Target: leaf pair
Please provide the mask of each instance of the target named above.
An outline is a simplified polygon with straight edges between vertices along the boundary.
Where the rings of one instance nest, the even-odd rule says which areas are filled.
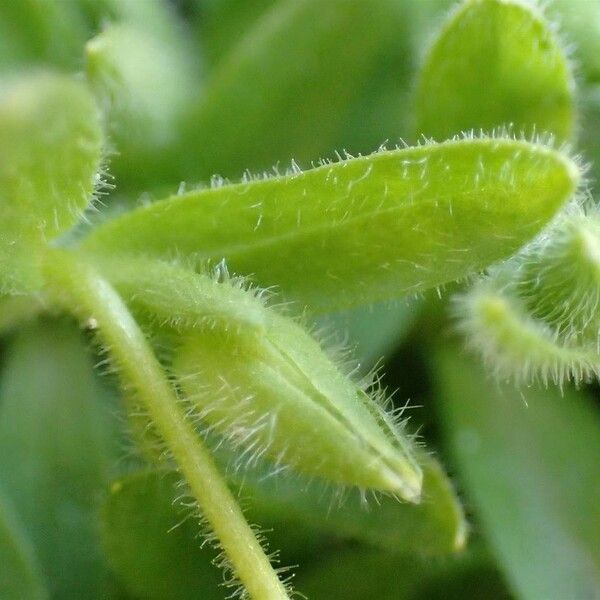
[[[385,490],[411,501],[419,501],[422,475],[410,439],[391,419],[364,386],[351,380],[325,353],[300,324],[266,306],[253,290],[247,290],[235,280],[218,280],[175,265],[140,258],[129,262],[117,259],[101,261],[103,271],[129,303],[133,310],[145,320],[173,330],[172,369],[201,426],[215,428],[239,450],[240,460],[252,463],[264,454],[281,466],[286,466],[342,484]]]

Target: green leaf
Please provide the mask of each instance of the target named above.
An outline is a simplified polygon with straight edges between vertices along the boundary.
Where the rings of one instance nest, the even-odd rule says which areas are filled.
[[[592,181],[598,181],[600,176],[600,84],[595,84],[586,87],[580,91],[579,105],[580,109],[580,118],[581,124],[580,131],[579,144],[586,157],[590,160],[590,171],[589,176]]]
[[[488,273],[457,299],[455,311],[461,320],[460,328],[467,336],[469,345],[480,353],[489,367],[501,378],[512,378],[521,383],[552,381],[560,386],[569,379],[577,384],[593,380],[600,375],[599,316],[600,290],[600,221],[594,208],[572,206],[554,220],[541,236],[507,261],[489,269]]]
[[[240,464],[252,464],[263,455],[280,467],[285,467],[338,484],[385,491],[409,502],[421,502],[422,472],[415,455],[413,439],[384,409],[384,395],[364,382],[352,380],[323,350],[301,325],[271,310],[266,314],[264,331],[240,329],[227,332],[216,329],[188,335],[174,352],[173,370],[185,395],[196,412],[197,421],[224,435],[239,454]]]
[[[574,83],[569,64],[559,40],[543,16],[535,7],[518,0],[467,0],[451,16],[443,28],[430,51],[422,71],[416,99],[418,132],[441,140],[463,131],[474,129],[492,130],[502,126],[512,126],[516,132],[529,136],[535,133],[550,132],[560,140],[567,140],[572,136],[575,118],[574,105]]]
[[[138,152],[146,150],[146,146],[153,148],[163,148],[173,142],[176,135],[177,120],[195,94],[196,84],[190,62],[183,48],[169,44],[135,25],[115,24],[105,29],[86,44],[86,68],[88,80],[102,104],[107,108],[111,131],[116,138],[114,142],[120,151]]]
[[[208,548],[200,548],[196,519],[185,519],[186,512],[174,501],[178,477],[175,473],[155,471],[136,473],[115,481],[103,512],[103,533],[106,551],[114,567],[132,593],[157,600],[168,599],[222,598],[224,591],[218,586],[220,579],[217,570],[209,564],[214,555]],[[381,507],[374,503],[367,509],[358,505],[358,496],[352,495],[341,508],[298,480],[264,479],[256,474],[234,484],[247,501],[249,517],[267,529],[273,527],[274,531],[267,534],[272,549],[281,550],[284,559],[295,554],[294,545],[300,544],[300,553],[311,547],[316,552],[315,540],[324,535],[364,542],[397,553],[424,551],[425,555],[456,551],[457,534],[436,525],[432,526],[430,535],[422,536],[419,529],[424,511],[421,507],[406,506],[382,497]],[[384,558],[381,553],[369,552],[385,563],[399,564],[408,563],[420,573],[420,561],[407,557]],[[427,490],[432,492],[431,505],[447,503],[446,499],[433,483]],[[438,477],[439,467],[432,461],[432,479]],[[442,487],[449,489],[449,483],[441,476]],[[314,595],[315,600],[332,596]],[[420,576],[414,582],[423,583]],[[452,502],[457,503],[452,493]]]
[[[86,38],[86,24],[78,10],[75,2],[67,2],[60,0],[28,0],[24,2],[0,2],[0,69],[5,72],[14,72],[17,68],[30,67],[35,64],[39,65],[48,64],[62,68],[75,69],[80,67],[80,52]]]
[[[170,327],[180,332],[218,328],[225,331],[242,327],[263,331],[267,319],[265,302],[261,297],[260,291],[255,291],[240,277],[231,277],[224,265],[217,265],[210,273],[200,267],[199,272],[192,265],[133,257],[97,260],[97,265],[106,277],[114,286],[141,321],[160,327]]]
[[[422,556],[447,555],[463,550],[466,541],[467,527],[463,509],[449,480],[436,460],[423,454],[420,458],[424,471],[423,502],[418,505],[405,504],[386,496],[371,500],[366,508],[357,491],[351,492],[339,503],[317,486],[311,486],[301,479],[286,477],[267,477],[260,471],[250,471],[239,481],[241,492],[248,500],[248,513],[252,519],[273,532],[279,543],[272,544],[274,548],[288,549],[287,531],[300,530],[301,544],[310,544],[310,540],[324,536],[363,543],[393,553],[417,553]]]
[[[439,562],[422,560],[417,556],[402,556],[361,549],[343,549],[323,555],[314,564],[299,572],[296,580],[297,586],[307,597],[316,600],[335,598],[347,600],[463,600],[467,598],[479,598],[487,600],[507,600],[509,596],[498,574],[490,563],[478,553],[463,554],[450,561]]]
[[[297,584],[298,588],[310,598],[317,600],[329,598],[344,598],[344,600],[408,600],[415,597],[416,593],[429,574],[426,567],[417,559],[406,556],[398,556],[370,550],[360,549],[352,551],[347,550],[326,556],[304,573],[300,572]]]
[[[192,192],[135,210],[100,226],[84,241],[84,248],[98,252],[125,252],[159,256],[192,255],[197,259],[216,262],[225,259],[232,272],[252,275],[261,286],[277,285],[286,297],[324,312],[417,292],[460,278],[514,252],[536,234],[573,193],[580,178],[579,169],[569,158],[545,146],[501,138],[459,140],[379,153],[265,180],[261,179]]]
[[[448,440],[461,472],[463,483],[474,504],[490,543],[512,587],[522,599],[597,598],[600,594],[600,517],[598,463],[600,452],[600,420],[586,395],[569,390],[530,388],[525,391],[487,381],[483,373],[457,352],[447,349],[437,355],[439,405]]]
[[[196,17],[199,39],[210,67],[218,67],[219,63],[228,56],[230,50],[247,32],[265,12],[273,7],[279,0],[229,0],[205,3],[197,0],[192,4],[196,6],[196,12],[199,13]]]
[[[171,4],[160,0],[129,1],[111,0],[79,0],[91,13],[91,18],[101,25],[101,32],[88,42],[85,49],[87,78],[105,112],[111,140],[116,152],[111,158],[111,168],[120,189],[147,191],[150,187],[155,188],[158,182],[178,180],[178,174],[165,175],[171,163],[181,164],[175,149],[182,135],[181,120],[201,98],[199,50],[193,46],[188,30]]]
[[[461,320],[459,328],[467,337],[469,346],[480,354],[487,367],[500,380],[511,379],[520,384],[529,384],[533,382],[563,384],[570,380],[578,383],[590,381],[600,375],[600,362],[596,343],[589,340],[583,343],[574,343],[563,338],[545,322],[532,316],[527,310],[527,306],[510,287],[504,289],[496,282],[483,279],[459,298],[457,315]],[[515,272],[507,271],[512,276]]]
[[[324,152],[329,152],[335,135],[344,124],[345,109],[358,94],[362,82],[371,67],[390,28],[388,3],[377,0],[327,0],[285,0],[276,3],[259,18],[231,49],[207,82],[204,97],[190,117],[184,132],[187,136],[176,166],[179,179],[209,177],[215,173],[230,177],[239,177],[246,169],[257,170],[268,169],[279,161],[319,159]]]
[[[43,299],[38,296],[12,295],[0,295],[0,335],[4,335],[17,327],[25,321],[29,321],[37,317],[46,307]]]
[[[414,12],[421,5],[430,5],[432,0],[405,0],[400,2],[385,0],[379,3],[386,11],[386,26],[377,33],[380,47],[368,72],[355,82],[356,98],[352,98],[343,114],[343,127],[337,132],[331,148],[343,148],[354,154],[361,152],[369,152],[381,145],[384,140],[408,139],[412,135],[413,119],[413,110],[407,109],[412,101],[414,79],[417,63],[411,42],[414,37],[419,37],[424,31],[417,26]]]
[[[221,600],[227,593],[218,569],[210,563],[215,557],[215,552],[208,547],[201,548],[198,520],[189,515],[189,509],[184,509],[175,502],[177,475],[163,472],[139,472],[117,480],[111,485],[111,492],[103,509],[102,528],[104,547],[111,564],[131,593],[137,596],[154,600]]]
[[[566,41],[573,43],[573,49],[579,72],[584,76],[586,82],[600,82],[600,3],[596,0],[552,0],[547,7],[548,12],[557,19],[564,33]]]
[[[35,255],[39,248],[74,225],[89,204],[96,184],[102,146],[100,116],[92,97],[83,85],[65,76],[43,73],[37,73],[4,83],[0,91],[0,145],[3,149],[0,158],[0,289],[6,292],[26,291],[39,285]]]
[[[0,483],[13,503],[37,550],[43,570],[53,595],[86,599],[105,598],[109,583],[108,572],[100,552],[95,516],[102,493],[110,477],[110,471],[116,457],[111,423],[113,406],[108,403],[109,397],[94,378],[92,365],[80,335],[74,325],[59,321],[41,321],[19,331],[6,349],[7,360],[3,369],[0,390]]]
[[[361,373],[369,373],[383,357],[393,351],[402,340],[408,335],[422,308],[422,303],[416,298],[408,302],[400,302],[392,304],[382,303],[331,314],[324,316],[317,320],[317,326],[323,329],[326,333],[330,331],[341,332],[348,338],[345,345],[353,349],[352,358],[356,359],[357,367]],[[0,329],[3,324],[0,319]]]
[[[0,494],[0,566],[0,597],[4,600],[20,600],[24,598],[31,600],[40,600],[48,598],[48,594],[44,584],[34,549],[23,528],[16,513],[4,497]]]

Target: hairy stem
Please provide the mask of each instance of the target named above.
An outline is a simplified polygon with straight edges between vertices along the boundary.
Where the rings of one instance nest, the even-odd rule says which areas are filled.
[[[203,513],[218,537],[221,545],[250,596],[256,600],[282,600],[288,598],[284,585],[280,581],[208,451],[182,412],[175,393],[146,338],[121,298],[108,282],[89,265],[66,251],[54,251],[44,266],[50,292],[81,318],[91,320],[119,366],[123,382],[134,388],[139,399],[145,406],[178,465]]]

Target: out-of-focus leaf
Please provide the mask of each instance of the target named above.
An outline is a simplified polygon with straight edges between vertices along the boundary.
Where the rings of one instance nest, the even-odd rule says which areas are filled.
[[[580,92],[580,109],[581,113],[580,118],[583,125],[580,129],[579,144],[585,154],[586,158],[590,160],[590,178],[594,181],[598,181],[600,176],[600,84],[597,84],[588,86]]]
[[[221,586],[223,582],[218,570],[211,563],[216,554],[209,547],[201,548],[198,520],[185,512],[174,503],[177,478],[173,473],[155,472],[139,472],[117,480],[113,483],[103,511],[102,529],[105,549],[112,565],[131,593],[137,596],[157,600],[221,600],[228,592]]]
[[[110,407],[107,394],[98,387],[83,341],[74,325],[60,321],[45,321],[35,323],[20,331],[6,348],[7,361],[3,369],[0,390],[0,482],[16,509],[35,546],[52,595],[63,598],[106,599],[109,579],[97,538],[96,512],[100,498],[110,477],[110,472],[115,456],[112,435]]]
[[[365,542],[396,553],[412,553],[416,550],[425,554],[435,554],[453,552],[464,543],[464,523],[462,511],[447,480],[436,464],[429,458],[431,469],[427,470],[425,494],[429,493],[429,500],[420,508],[383,498],[379,507],[375,502],[367,509],[359,504],[358,496],[346,499],[345,507],[339,507],[329,498],[290,480],[262,480],[249,474],[239,489],[247,507],[248,517],[267,529],[271,549],[281,550],[284,559],[301,557],[310,560],[306,553],[316,549],[325,537]],[[137,473],[115,481],[104,511],[103,526],[105,545],[112,564],[132,593],[155,599],[196,598],[221,598],[224,592],[219,586],[219,572],[209,564],[214,555],[211,551],[199,548],[197,520],[186,517],[173,501],[178,478],[175,474],[157,471]],[[383,563],[399,564],[403,560],[383,558]]]
[[[182,48],[168,44],[136,26],[124,24],[116,24],[107,28],[86,44],[87,76],[101,103],[107,108],[111,131],[115,138],[114,142],[120,152],[131,150],[130,146],[137,146],[144,151],[146,147],[163,147],[173,142],[176,134],[177,120],[197,91],[192,68]]]
[[[540,12],[532,6],[517,0],[468,0],[452,14],[433,45],[421,74],[417,95],[417,132],[442,140],[465,130],[478,129],[489,130],[510,124],[517,133],[551,132],[560,140],[569,139],[572,134],[575,116],[573,99],[574,83],[567,59],[558,39]]]
[[[491,564],[477,554],[462,555],[445,562],[426,561],[414,556],[401,556],[359,549],[330,552],[306,570],[300,570],[296,582],[298,588],[312,600],[323,600],[333,598],[348,600],[460,600],[475,598],[489,600],[508,600],[508,595],[502,582]]]
[[[202,2],[202,0],[193,0],[198,17],[198,35],[207,60],[211,66],[218,68],[219,63],[226,58],[233,46],[239,41],[264,13],[282,0],[218,0],[214,2]]]
[[[111,142],[116,152],[111,158],[111,169],[121,190],[145,191],[165,181],[180,183],[179,175],[170,171],[168,165],[179,165],[180,159],[175,148],[181,137],[181,119],[198,103],[201,96],[200,76],[202,59],[184,23],[179,19],[170,3],[159,0],[130,1],[107,0],[97,1],[79,0],[83,10],[89,10],[91,20],[103,24],[102,30],[87,43],[85,51],[87,76],[97,97],[105,111]]]
[[[84,85],[65,76],[46,73],[38,73],[14,80],[4,81],[0,89],[0,216],[0,258],[3,284],[6,292],[29,290],[39,284],[35,256],[37,248],[67,230],[78,221],[81,214],[88,205],[95,187],[102,148],[102,136],[99,112],[91,95]]]
[[[420,46],[430,39],[432,24],[437,22],[442,11],[453,0],[380,0],[378,9],[386,11],[387,26],[377,32],[379,47],[367,72],[356,79],[351,96],[347,96],[348,106],[343,106],[338,98],[340,114],[335,117],[343,121],[343,126],[338,129],[333,140],[320,140],[328,142],[318,151],[327,153],[336,148],[346,148],[351,154],[371,152],[385,140],[396,142],[401,138],[408,139],[412,132],[412,111],[405,108],[410,104],[415,70],[419,62]],[[218,69],[220,61],[226,60],[228,52],[235,44],[277,2],[273,0],[224,0],[209,3],[195,2],[193,12],[198,23],[199,37],[210,65]],[[253,157],[249,157],[247,167],[253,167]],[[332,73],[330,84],[337,75]]]
[[[324,328],[324,332],[331,331],[341,332],[345,337],[345,345],[353,351],[351,357],[356,360],[358,369],[362,373],[367,373],[390,351],[407,335],[421,310],[421,302],[415,298],[408,302],[393,304],[380,304],[357,308],[352,310],[331,314],[318,321],[317,325]]]
[[[286,297],[324,312],[417,292],[462,277],[512,253],[539,231],[576,189],[580,170],[568,157],[545,146],[502,138],[465,139],[384,152],[277,177],[193,192],[134,210],[95,229],[83,244],[95,252],[130,252],[156,256],[193,255],[196,260],[219,261],[225,258],[232,272],[252,275],[261,286],[277,285]]]
[[[387,28],[379,33],[379,42],[380,46],[372,66],[362,79],[356,82],[356,96],[344,111],[343,128],[338,131],[334,141],[334,148],[342,148],[353,154],[371,152],[387,140],[392,143],[397,143],[401,138],[407,140],[412,132],[412,111],[408,108],[411,102],[415,71],[417,64],[411,41],[415,24],[412,13],[416,4],[429,4],[414,0],[398,2],[394,0],[382,0],[381,4],[386,6],[388,24]]]
[[[109,23],[133,25],[161,39],[170,39],[173,43],[177,44],[176,36],[178,19],[172,3],[161,0],[72,0],[77,4],[80,11],[90,24],[91,31],[95,34]]]
[[[352,551],[341,551],[321,558],[318,563],[304,573],[300,571],[296,584],[297,588],[312,600],[324,600],[330,598],[344,598],[344,600],[408,600],[414,597],[421,582],[426,580],[428,574],[426,567],[416,559],[409,556],[401,556],[369,550],[361,549]]]
[[[327,0],[286,0],[275,4],[261,16],[231,49],[207,82],[204,96],[184,131],[187,136],[173,173],[181,179],[209,177],[216,173],[229,177],[239,177],[247,168],[253,171],[270,169],[276,164],[288,163],[292,158],[301,161],[319,160],[324,152],[329,152],[335,135],[344,123],[346,109],[358,94],[361,83],[371,68],[383,41],[391,32],[388,3],[377,0]]]
[[[248,503],[248,512],[252,519],[268,529],[272,529],[282,548],[286,548],[286,531],[301,529],[305,544],[314,546],[315,540],[325,537],[357,541],[395,553],[418,553],[423,556],[452,554],[462,549],[466,541],[467,529],[464,512],[452,486],[439,463],[430,457],[422,456],[422,466],[424,475],[421,505],[412,505],[384,496],[372,501],[367,508],[362,504],[359,492],[351,492],[342,502],[296,478],[266,477],[253,476],[252,470],[245,474],[241,487],[241,493]]]
[[[475,505],[489,540],[512,587],[523,599],[563,600],[567,598],[600,598],[600,517],[598,463],[600,452],[600,421],[585,396],[566,389],[563,396],[558,389],[529,389],[525,392],[487,380],[482,371],[454,350],[446,349],[438,354],[436,361],[440,410],[447,437],[461,471],[464,484]]]
[[[381,39],[381,50],[369,75],[361,84],[359,98],[349,107],[343,128],[336,138],[336,147],[346,149],[352,154],[370,152],[387,140],[394,143],[401,139],[414,140],[414,82],[419,67],[423,64],[425,51],[447,9],[456,0],[381,0],[388,3],[389,17],[392,31]]]
[[[34,549],[23,528],[15,511],[4,497],[0,495],[0,597],[4,600],[39,600],[46,599],[48,596]]]
[[[559,29],[564,35],[566,43],[572,44],[576,62],[586,81],[596,83],[600,82],[600,2],[596,0],[551,0],[547,6],[548,13],[557,21]]]
[[[24,2],[0,2],[0,69],[8,72],[32,65],[50,64],[59,67],[70,69],[80,67],[80,50],[83,46],[87,32],[85,21],[79,13],[75,2],[58,0],[28,0]]]
[[[20,295],[0,295],[0,335],[5,335],[23,322],[33,319],[44,310],[44,304],[40,297]]]

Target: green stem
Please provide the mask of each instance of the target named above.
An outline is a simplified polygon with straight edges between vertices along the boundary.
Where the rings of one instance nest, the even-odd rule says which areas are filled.
[[[177,463],[204,515],[216,534],[237,575],[252,598],[256,600],[283,600],[288,598],[284,585],[280,581],[208,451],[180,408],[176,395],[146,338],[121,298],[106,280],[101,277],[90,265],[76,258],[72,253],[58,250],[51,253],[44,268],[51,293],[72,311],[75,306],[79,317],[93,322],[118,365],[123,382],[133,387],[146,408]]]

